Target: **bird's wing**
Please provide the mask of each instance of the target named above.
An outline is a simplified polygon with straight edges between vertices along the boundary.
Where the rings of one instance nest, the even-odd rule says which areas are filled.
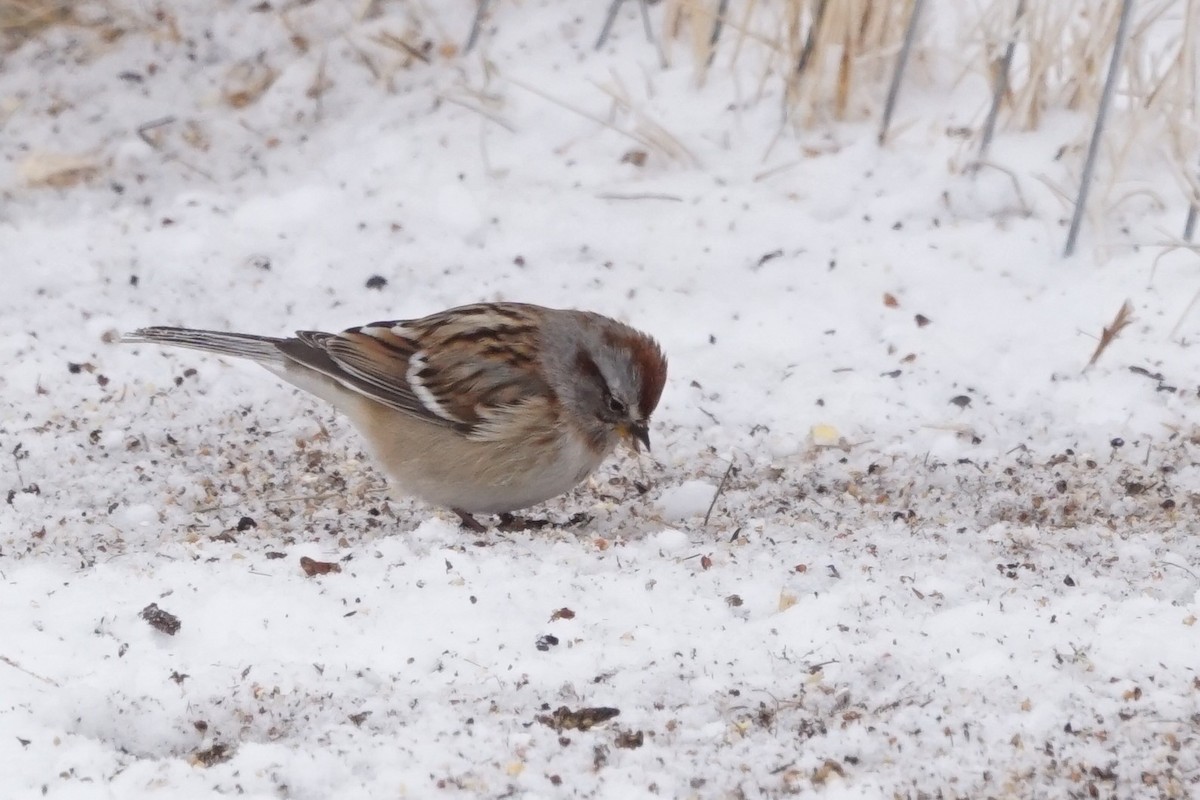
[[[378,322],[334,334],[306,331],[277,345],[289,359],[331,377],[346,387],[395,410],[472,435],[486,435],[500,409],[546,403],[551,393],[536,364],[533,349],[540,328],[533,312],[515,304],[483,304],[454,309],[417,320]]]

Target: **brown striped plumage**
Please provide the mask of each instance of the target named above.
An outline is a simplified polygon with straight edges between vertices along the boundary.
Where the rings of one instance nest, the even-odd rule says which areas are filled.
[[[460,512],[506,512],[532,505],[566,491],[590,474],[622,439],[649,444],[647,424],[661,397],[668,365],[659,345],[649,336],[619,322],[594,313],[514,303],[483,303],[451,309],[419,319],[377,322],[336,333],[304,331],[289,339],[174,328],[145,328],[130,335],[126,341],[170,344],[256,360],[279,376],[335,404],[361,429],[389,473],[406,492]]]

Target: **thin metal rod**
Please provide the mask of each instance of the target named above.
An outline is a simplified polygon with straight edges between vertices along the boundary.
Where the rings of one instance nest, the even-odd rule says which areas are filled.
[[[817,37],[821,28],[829,0],[818,0],[818,4],[803,47],[797,61],[796,74],[801,75],[805,72],[816,44]]]
[[[595,46],[598,51],[605,43],[610,33],[616,17],[624,0],[612,0],[607,12],[605,20],[600,34]]]
[[[1020,27],[1025,8],[1025,0],[1018,0],[1007,45],[996,75],[992,103],[984,123],[977,163],[985,162],[994,133],[1000,107],[1009,85],[1009,77]]]
[[[648,42],[653,45],[659,58],[660,66],[665,68],[668,64],[661,42],[655,38],[652,27],[650,17],[649,0],[639,0],[639,5],[645,34]]]
[[[720,0],[718,6],[714,23],[709,42],[710,49],[707,63],[710,65],[715,58],[716,48],[724,26],[724,21],[728,6],[730,0]]]
[[[924,4],[924,0],[914,0],[913,8],[889,88],[886,100],[883,119],[878,137],[878,142],[881,146],[886,140],[887,133],[896,104],[899,90],[907,63],[909,59],[919,21]]]
[[[483,21],[490,7],[492,0],[477,0],[477,9],[473,19],[469,36],[465,46],[465,52],[470,52],[476,44],[482,29]]]
[[[1194,200],[1190,205],[1183,232],[1183,240],[1186,242],[1191,242],[1195,231],[1198,216],[1200,216],[1200,202]],[[1200,171],[1196,174],[1200,177]]]
[[[648,42],[654,42],[654,37],[649,12],[649,5],[648,0],[639,0],[639,6],[643,23],[644,31]]]
[[[1102,93],[1091,139],[1087,153],[1081,178],[1081,183],[1064,251],[1064,258],[1071,257],[1074,253],[1077,239],[1084,215],[1096,159],[1108,112],[1120,71],[1120,61],[1127,33],[1129,20],[1132,15],[1133,0],[1123,0],[1122,8],[1115,37],[1107,77]]]

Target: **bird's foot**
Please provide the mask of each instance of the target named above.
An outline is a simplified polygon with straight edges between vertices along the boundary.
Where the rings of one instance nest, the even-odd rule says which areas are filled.
[[[461,527],[475,533],[486,533],[488,529],[471,514],[460,510],[454,509],[454,513],[459,516],[461,523]]]

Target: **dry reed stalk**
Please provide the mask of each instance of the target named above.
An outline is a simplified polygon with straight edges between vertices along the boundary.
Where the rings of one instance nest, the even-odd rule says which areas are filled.
[[[735,42],[725,50],[730,54],[723,70],[759,69],[759,96],[777,79],[784,83],[784,115],[804,127],[863,115],[869,105],[863,92],[876,89],[888,72],[889,58],[899,46],[901,29],[913,0],[786,0],[779,2],[751,0],[735,5],[726,0],[666,0],[661,44],[666,49],[681,41],[692,54],[697,86],[704,84],[714,63],[718,43],[736,33]],[[755,65],[745,63],[751,49],[760,60]]]
[[[783,45],[795,67],[794,74],[785,77],[789,110],[800,125],[806,127],[859,116],[856,106],[864,110],[873,103],[864,102],[864,93],[877,88],[887,73],[888,57],[900,46],[902,24],[915,0],[897,0],[881,3],[870,0],[810,0],[806,10],[800,0],[794,0],[790,7]]]
[[[1158,0],[1134,4],[1119,62],[1120,80],[1108,89],[1114,122],[1104,134],[1103,143],[1095,135],[1082,169],[1095,172],[1092,208],[1084,211],[1097,223],[1115,207],[1134,198],[1147,197],[1160,206],[1167,202],[1160,192],[1141,187],[1129,188],[1125,177],[1143,165],[1167,157],[1189,204],[1200,198],[1200,123],[1197,111],[1200,52],[1200,0]],[[984,69],[993,77],[993,98],[982,135],[984,149],[996,127],[1039,128],[1045,114],[1055,109],[1077,110],[1098,117],[1107,81],[1106,67],[1113,67],[1110,55],[1125,6],[1108,0],[1078,0],[1073,3],[1030,3],[1019,26],[1011,22],[1021,0],[998,0],[984,9],[979,19]],[[1015,33],[1010,69],[996,68],[998,42]],[[1083,152],[1076,139],[1064,148],[1065,153]],[[1008,79],[1006,89],[998,81],[1005,73]]]
[[[1146,106],[1147,111],[1164,121],[1167,157],[1188,206],[1182,237],[1185,242],[1192,240],[1200,207],[1200,99],[1196,96],[1200,88],[1200,56],[1197,52],[1197,44],[1200,40],[1200,0],[1185,0],[1179,22],[1180,33],[1177,46],[1163,71],[1163,77]]]
[[[729,9],[729,0],[667,0],[662,34],[664,47],[668,47],[672,39],[685,37],[683,30],[687,29],[687,37],[693,44],[693,55],[698,68],[706,60],[710,62],[726,28],[737,32],[737,37],[730,56],[728,68],[736,67],[745,42],[749,41],[765,48],[779,48],[779,35],[774,24],[765,24],[758,15],[762,8],[757,0],[749,0],[740,7],[740,16],[733,16]]]
[[[676,39],[687,38],[688,49],[692,52],[696,71],[695,83],[700,88],[705,84],[709,69],[714,61],[721,33],[726,24],[725,16],[728,10],[728,0],[668,0],[663,15],[662,50],[668,63],[673,63],[671,46]]]
[[[46,28],[61,24],[70,23],[74,18],[74,3],[67,0],[0,0],[0,32],[9,40],[15,44],[36,35]]]
[[[156,32],[168,41],[179,41],[172,37],[174,18],[165,13],[160,20],[140,14],[119,0],[102,0],[86,5],[74,0],[0,0],[0,53],[11,51],[32,40],[36,40],[54,26],[68,26],[91,33],[96,43],[103,45],[118,40],[131,29]]]
[[[699,159],[683,144],[681,140],[635,105],[628,92],[618,79],[614,75],[614,86],[595,85],[613,100],[616,109],[634,118],[636,122],[634,133],[638,138],[659,152],[670,160],[687,164],[693,167],[700,166]]]
[[[1015,69],[1010,72],[1009,81],[1013,94],[1013,116],[1019,127],[1033,131],[1040,126],[1042,114],[1050,107],[1073,109],[1096,107],[1102,90],[1105,56],[1115,33],[1122,6],[1105,0],[1082,0],[1075,3],[1040,3],[1032,5],[1025,16]]]

